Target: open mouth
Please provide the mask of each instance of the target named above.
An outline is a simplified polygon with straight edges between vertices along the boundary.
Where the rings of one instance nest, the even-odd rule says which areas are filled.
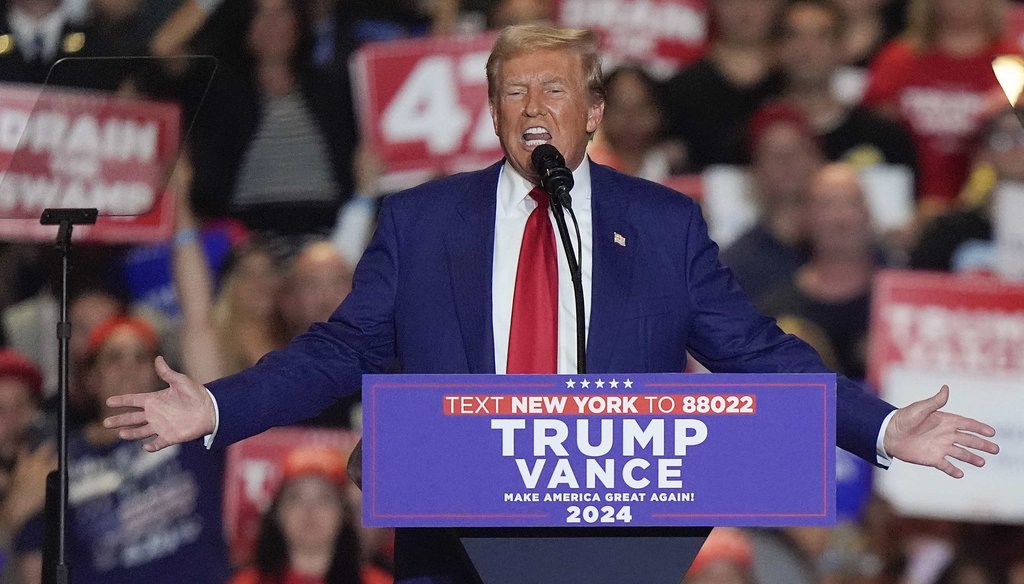
[[[546,128],[538,126],[527,128],[523,133],[522,138],[527,147],[535,147],[550,142],[552,138],[552,136]]]

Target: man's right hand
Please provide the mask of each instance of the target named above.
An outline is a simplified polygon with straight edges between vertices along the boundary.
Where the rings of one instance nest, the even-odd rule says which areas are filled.
[[[137,408],[133,411],[111,416],[104,420],[104,427],[118,430],[119,437],[126,440],[150,439],[144,445],[145,451],[154,452],[171,445],[198,439],[213,432],[215,428],[215,410],[211,397],[204,386],[185,375],[171,369],[162,356],[155,359],[155,369],[160,378],[170,386],[157,392],[113,396],[107,399],[107,406],[114,408]]]

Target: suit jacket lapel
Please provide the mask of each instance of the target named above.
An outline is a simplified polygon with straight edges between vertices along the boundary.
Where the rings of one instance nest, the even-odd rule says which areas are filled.
[[[628,243],[636,240],[636,233],[628,218],[629,193],[619,192],[613,183],[614,175],[599,165],[591,163],[593,244],[592,293],[587,355],[589,372],[608,372],[612,366],[612,361],[616,347],[617,328],[621,322],[621,316],[628,300],[633,266],[633,248]]]
[[[448,226],[446,233],[446,241],[448,265],[459,323],[470,373],[494,373],[494,347],[492,317],[492,269],[497,180],[502,161],[476,174],[466,183],[467,187],[456,207],[459,224]]]

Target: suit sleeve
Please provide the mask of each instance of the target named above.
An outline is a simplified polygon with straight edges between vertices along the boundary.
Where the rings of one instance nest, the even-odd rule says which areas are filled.
[[[327,322],[314,324],[308,331],[295,338],[285,347],[264,356],[255,366],[206,385],[216,397],[220,413],[220,422],[213,445],[222,447],[259,433],[271,427],[294,423],[314,416],[344,396],[360,391],[362,373],[379,373],[395,359],[394,305],[398,278],[398,245],[393,208],[386,201],[381,211],[377,232],[356,268],[352,291]]]
[[[795,336],[783,333],[772,319],[760,314],[742,291],[729,270],[719,262],[717,245],[709,238],[706,225],[699,211],[694,208],[687,233],[686,264],[688,291],[695,315],[688,344],[691,354],[711,371],[739,373],[831,373],[813,349]],[[876,442],[883,420],[894,408],[844,376],[837,375],[837,442],[840,447],[874,464],[878,464]]]

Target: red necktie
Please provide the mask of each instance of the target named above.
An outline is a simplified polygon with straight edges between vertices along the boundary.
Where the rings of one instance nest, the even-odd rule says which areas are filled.
[[[519,257],[512,310],[507,367],[507,373],[557,373],[557,294],[558,290],[557,259],[554,234],[548,214],[548,194],[539,187],[534,189],[528,194],[538,203],[526,223]]]

